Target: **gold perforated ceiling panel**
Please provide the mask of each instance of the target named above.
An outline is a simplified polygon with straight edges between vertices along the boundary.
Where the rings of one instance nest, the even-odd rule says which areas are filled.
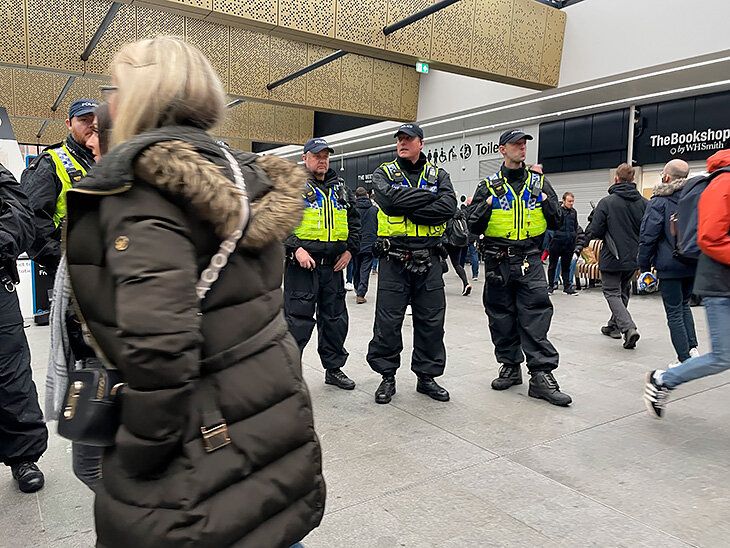
[[[225,88],[228,89],[229,75],[229,60],[230,56],[229,43],[229,27],[215,24],[191,18],[185,18],[185,34],[187,41],[199,48],[210,61],[218,74]]]
[[[0,67],[0,107],[5,107],[10,115],[12,115],[14,110],[13,83],[13,69],[9,68]]]
[[[214,0],[212,12],[192,15],[210,20],[223,20],[227,24],[247,28],[263,28],[273,36],[279,36],[403,64],[412,64],[417,60],[428,60],[433,68],[540,89],[552,86],[559,76],[559,64],[554,60],[562,51],[566,13],[532,0],[463,0],[385,37],[382,27],[400,20],[432,4],[434,0]],[[195,0],[145,0],[150,4],[191,14],[180,9],[181,3]]]
[[[107,74],[114,54],[126,43],[135,41],[137,25],[136,20],[136,8],[126,4],[121,6],[110,26],[102,37],[92,55],[86,63],[86,70],[91,73],[100,74]],[[89,42],[102,21],[109,8],[109,0],[85,0],[84,4],[85,36],[85,43]]]
[[[278,23],[281,27],[303,31],[329,37],[334,37],[335,25],[335,0],[279,0],[279,18]]]
[[[26,47],[26,34],[24,14],[24,0],[0,0],[0,44],[0,61],[21,65],[27,64]]]
[[[474,24],[475,0],[463,0],[447,9],[434,13],[433,24],[435,31],[432,35],[432,49],[440,53],[441,60],[458,66],[469,64]]]
[[[340,109],[340,86],[341,58],[331,63],[322,67],[318,68],[307,74],[306,79],[307,104],[316,107],[334,109]],[[335,50],[313,45],[308,45],[308,63],[312,63],[331,54]]]
[[[54,73],[37,89],[29,90],[29,104],[24,107],[27,115],[47,116],[49,108],[69,75],[106,79],[113,57],[125,43],[162,34],[179,35],[199,47],[212,62],[228,92],[233,96],[285,105],[376,117],[401,119],[400,112],[409,112],[408,119],[415,117],[418,76],[409,68],[405,72],[400,65],[384,61],[379,63],[389,78],[386,87],[396,90],[396,96],[373,99],[374,80],[383,76],[373,71],[373,59],[348,54],[346,64],[340,60],[271,91],[266,90],[267,84],[328,54],[332,49],[262,32],[213,23],[188,14],[164,12],[137,4],[123,4],[87,62],[82,62],[79,57],[113,3],[109,0],[62,0],[65,11],[74,14],[73,24],[79,32],[61,35],[47,19],[48,0],[1,0],[12,9],[24,11],[12,20],[33,21],[29,31],[19,38],[12,33],[7,34],[16,42],[0,41],[0,45],[8,55],[0,58],[0,64],[18,68],[27,68]],[[288,13],[292,26],[297,26],[310,16],[292,3]],[[375,17],[386,23],[387,0],[369,0],[375,9]],[[236,5],[260,16],[264,0]],[[316,20],[335,33],[334,20],[323,16]],[[25,39],[34,43],[32,55],[25,59]],[[335,0],[327,0],[321,4],[326,11],[336,5]],[[78,82],[70,95],[77,94]]]
[[[45,145],[59,141],[66,132],[64,123],[71,103],[80,98],[100,99],[98,86],[105,81],[94,78],[78,77],[55,113],[49,109],[68,78],[64,75],[23,69],[0,68],[0,106],[5,106],[13,120],[22,126],[25,138],[20,142],[36,144],[36,135],[44,120],[48,118],[49,122],[40,142]],[[301,144],[313,136],[313,111],[298,108],[259,103],[245,102],[226,111],[226,117],[222,125],[212,132],[225,140],[229,139],[265,141],[286,144]]]
[[[85,46],[83,31],[83,9],[78,0],[26,0],[28,12],[34,15],[27,18],[28,64],[30,66],[75,72],[83,72],[83,65],[80,55]],[[77,32],[68,32],[72,28]]]
[[[431,45],[433,25],[432,17],[427,17],[389,35],[386,39],[386,46],[388,50],[393,51],[423,59],[431,58]],[[393,24],[413,14],[426,8],[432,4],[432,0],[388,0],[388,24]]]

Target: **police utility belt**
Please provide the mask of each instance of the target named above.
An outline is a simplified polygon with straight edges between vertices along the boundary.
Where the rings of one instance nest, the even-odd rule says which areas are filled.
[[[531,269],[528,259],[531,255],[540,255],[540,250],[536,248],[523,248],[516,246],[490,246],[481,250],[485,258],[486,276],[487,281],[500,284],[505,284],[510,274],[511,264],[520,264],[520,271],[522,276],[526,275]]]
[[[379,238],[373,246],[373,256],[380,259],[395,260],[403,264],[406,270],[418,274],[425,274],[432,267],[432,256],[438,256],[443,257],[445,250],[440,244],[432,248],[428,248],[416,250],[401,248],[394,248],[388,238]]]

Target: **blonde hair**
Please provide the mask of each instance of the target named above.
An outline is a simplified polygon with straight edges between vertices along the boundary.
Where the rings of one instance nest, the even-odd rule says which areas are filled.
[[[178,37],[159,36],[125,45],[115,56],[111,66],[111,73],[117,86],[116,111],[112,136],[113,145],[119,144],[147,130],[172,125],[192,126],[205,130],[211,129],[222,120],[225,109],[225,94],[217,74],[203,54],[196,48]]]

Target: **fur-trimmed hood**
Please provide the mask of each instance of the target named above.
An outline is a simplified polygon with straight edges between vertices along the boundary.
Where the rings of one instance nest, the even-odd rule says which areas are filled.
[[[655,196],[669,196],[677,192],[682,190],[686,184],[687,180],[686,178],[679,178],[681,179],[676,179],[667,183],[660,183],[654,187],[652,195]]]
[[[218,237],[225,238],[237,227],[242,211],[240,191],[235,185],[231,168],[219,145],[204,131],[186,127],[169,127],[146,132],[115,148],[97,164],[76,189],[82,192],[105,194],[123,192],[131,187],[136,180],[142,180],[190,205],[198,218],[212,223]],[[237,151],[230,151],[241,167],[251,207],[251,217],[240,245],[249,249],[259,249],[275,241],[283,241],[300,223],[303,213],[301,197],[307,179],[306,172],[294,163],[274,156],[263,156]]]
[[[225,238],[237,228],[242,211],[241,192],[231,180],[223,173],[223,169],[200,155],[191,144],[183,141],[166,141],[151,146],[142,153],[136,164],[137,173],[142,179],[168,193],[179,196],[192,206],[201,218],[214,225],[218,237]],[[267,177],[270,184],[270,190],[257,198],[251,197],[251,217],[241,244],[245,248],[256,249],[274,241],[282,241],[301,221],[302,214],[301,195],[307,177],[303,169],[293,163],[274,156],[263,156],[255,160],[255,165]]]

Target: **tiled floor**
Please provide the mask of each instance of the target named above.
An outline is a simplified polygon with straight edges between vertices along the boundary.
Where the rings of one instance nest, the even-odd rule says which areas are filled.
[[[442,382],[451,391],[452,401],[441,404],[415,392],[415,378],[405,366],[398,375],[398,392],[389,406],[377,406],[372,399],[379,380],[363,360],[371,333],[375,293],[365,305],[355,305],[353,294],[348,294],[351,327],[347,345],[351,356],[345,371],[359,384],[353,393],[323,385],[323,374],[312,343],[304,355],[305,374],[314,400],[317,427],[323,446],[328,493],[327,511],[321,527],[304,540],[307,548],[344,547],[601,546],[730,546],[730,373],[695,382],[677,390],[663,422],[647,417],[641,399],[643,375],[647,369],[664,366],[674,358],[659,296],[635,297],[630,306],[642,334],[637,350],[627,351],[598,332],[607,317],[607,308],[598,289],[570,297],[557,292],[551,338],[561,354],[561,366],[555,373],[563,388],[575,398],[572,408],[557,408],[528,397],[526,384],[498,394],[488,387],[497,370],[481,302],[481,282],[472,296],[462,297],[454,273],[447,276],[448,311],[446,333],[448,364]],[[54,547],[91,546],[94,541],[91,494],[71,473],[70,444],[53,434],[48,452],[40,463],[47,477],[47,487],[34,496],[19,494],[6,469],[0,471],[0,547]],[[47,354],[47,328],[29,328],[36,382],[42,394]],[[704,312],[698,307],[694,312],[703,349],[707,348]],[[406,318],[404,364],[409,363],[411,319]]]

